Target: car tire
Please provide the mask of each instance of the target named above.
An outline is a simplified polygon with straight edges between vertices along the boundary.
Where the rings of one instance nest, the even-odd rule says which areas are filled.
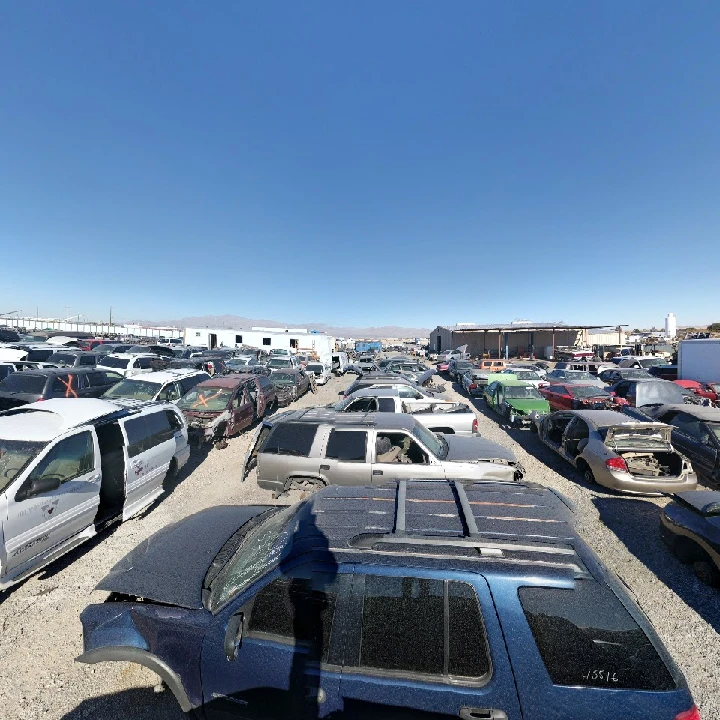
[[[715,588],[720,587],[720,571],[709,558],[704,558],[696,561],[693,564],[693,569],[698,579],[704,584]]]
[[[580,459],[577,464],[577,468],[582,475],[584,480],[590,485],[598,484],[591,469],[587,463],[584,460]]]

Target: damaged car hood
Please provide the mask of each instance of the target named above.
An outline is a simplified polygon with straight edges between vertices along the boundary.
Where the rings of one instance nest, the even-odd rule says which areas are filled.
[[[227,540],[244,524],[253,517],[268,508],[261,506],[220,506],[204,510],[164,528],[142,542],[120,561],[98,585],[96,589],[140,597],[157,602],[192,609],[202,609],[202,593],[203,581],[212,562]]]
[[[442,435],[448,445],[448,453],[445,459],[449,461],[462,462],[502,461],[513,465],[517,463],[517,458],[511,450],[498,444],[479,437],[463,437],[455,435]]]

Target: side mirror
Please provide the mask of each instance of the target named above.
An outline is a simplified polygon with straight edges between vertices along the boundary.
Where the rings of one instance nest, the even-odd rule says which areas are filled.
[[[224,644],[225,656],[228,661],[234,661],[242,644],[244,620],[244,613],[238,612],[229,619]]]
[[[24,484],[17,493],[15,499],[17,502],[50,492],[59,488],[61,484],[61,480],[56,477],[48,477],[44,478],[40,477],[30,481]]]

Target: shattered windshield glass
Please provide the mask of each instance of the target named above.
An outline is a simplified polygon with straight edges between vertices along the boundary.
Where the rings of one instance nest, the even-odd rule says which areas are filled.
[[[207,386],[209,387],[196,388],[187,394],[177,402],[177,406],[184,410],[195,411],[220,411],[225,410],[232,395],[232,389]]]
[[[17,476],[39,453],[46,446],[46,442],[37,442],[14,440],[8,440],[0,439],[0,493],[4,490]]]
[[[209,607],[211,611],[215,610],[246,588],[268,570],[280,562],[284,553],[290,546],[292,528],[284,528],[297,512],[299,505],[293,505],[277,511],[246,535],[243,542],[212,583]]]

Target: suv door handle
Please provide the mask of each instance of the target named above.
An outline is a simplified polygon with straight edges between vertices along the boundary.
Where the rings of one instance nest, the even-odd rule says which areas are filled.
[[[373,470],[372,473],[373,476],[381,476],[384,474],[382,470]]]
[[[330,469],[330,466],[328,465],[320,465],[319,468],[322,471],[326,471]]]
[[[488,708],[480,708],[464,707],[460,709],[459,717],[463,720],[508,720],[507,714],[503,710]]]

